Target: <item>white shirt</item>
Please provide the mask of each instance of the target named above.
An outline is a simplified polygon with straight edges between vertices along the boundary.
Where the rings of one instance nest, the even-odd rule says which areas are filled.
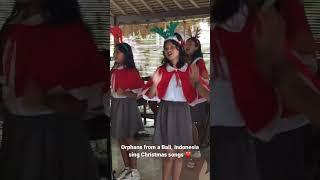
[[[181,87],[181,82],[180,78],[178,84],[177,81],[176,74],[174,74],[171,78],[169,82],[169,83],[165,96],[164,95],[163,100],[167,101],[180,102],[185,102],[187,101],[183,93],[182,86]],[[176,85],[179,84],[178,86]]]
[[[183,92],[182,87],[181,79],[176,77],[176,74],[174,74],[171,78],[168,85],[167,90],[162,100],[166,101],[179,102],[187,102],[186,97],[185,97]],[[185,64],[183,67],[178,70],[169,65],[167,65],[166,70],[169,72],[176,71],[180,71],[184,72],[187,70],[188,64]],[[147,88],[149,89],[146,89],[142,92],[144,100],[145,99],[151,101],[155,101],[160,102],[161,100],[156,96],[152,98],[150,98],[144,94],[151,88]],[[177,82],[177,79],[179,79],[179,82]]]
[[[215,78],[212,83],[212,100],[211,104],[212,108],[211,116],[211,125],[214,126],[224,126],[237,127],[241,127],[245,126],[245,123],[241,116],[241,115],[235,103],[233,92],[232,85],[230,81],[226,79],[226,80],[219,78]],[[221,63],[225,73],[227,79],[228,77],[229,79],[229,73],[227,65],[225,59],[221,59]]]

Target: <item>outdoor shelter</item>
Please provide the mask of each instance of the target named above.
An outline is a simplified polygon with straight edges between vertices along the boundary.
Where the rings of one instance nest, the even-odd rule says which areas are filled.
[[[136,66],[144,80],[148,80],[152,74],[160,64],[163,57],[163,45],[164,39],[158,35],[149,31],[154,26],[165,28],[170,21],[177,21],[180,23],[175,31],[179,33],[186,39],[186,31],[190,28],[194,29],[199,26],[199,21],[204,22],[206,29],[202,29],[204,34],[200,35],[206,41],[205,51],[206,61],[210,61],[210,43],[209,39],[210,31],[210,0],[110,0],[111,8],[110,14],[111,16],[110,24],[114,26],[119,25],[122,30],[125,42],[132,46]],[[154,129],[155,117],[157,112],[158,104],[155,102],[138,99],[138,105],[144,122],[145,128],[147,132],[141,132],[136,135],[140,143],[145,144],[151,143]],[[141,171],[142,179],[160,179],[161,167],[155,159],[151,158],[147,158],[139,160]],[[203,167],[209,160],[209,152],[207,148],[205,159],[197,160],[198,166],[191,171],[187,168],[183,168],[181,178],[187,180],[194,180],[202,178],[204,180],[209,179],[209,174],[200,172]],[[113,170],[117,171],[121,171],[121,156],[117,150],[113,151]],[[111,38],[110,49],[112,53],[113,46],[112,35]],[[116,144],[112,144],[114,149],[119,148]],[[111,67],[114,62],[111,62]]]
[[[121,0],[119,1],[111,0],[111,18],[112,16],[111,24],[142,24],[179,19],[202,17],[210,17],[209,9],[210,5],[210,0],[129,0]]]
[[[111,18],[111,25],[120,25],[125,38],[134,34],[138,34],[142,37],[151,36],[150,27],[156,26],[165,28],[168,21],[181,21],[181,23],[177,29],[180,34],[186,37],[186,31],[194,26],[194,21],[189,19],[196,19],[207,18],[208,24],[210,20],[210,0],[118,0],[120,1],[111,0],[111,12],[110,10]],[[142,75],[145,76],[150,76],[150,73],[145,73],[145,68],[139,68],[140,61],[147,62],[144,66],[148,66],[148,71],[153,72],[157,66],[155,62],[161,62],[158,55],[162,56],[162,47],[146,47],[148,45],[134,44],[134,49],[140,51],[136,53],[135,59],[137,67]],[[147,113],[145,103],[142,102],[139,104],[144,106],[142,115],[146,125],[146,118],[154,119],[154,115]],[[206,60],[209,61],[209,50],[210,42],[207,46]],[[148,77],[143,77],[146,81]],[[142,51],[143,48],[149,48]],[[209,37],[209,32],[206,33]]]

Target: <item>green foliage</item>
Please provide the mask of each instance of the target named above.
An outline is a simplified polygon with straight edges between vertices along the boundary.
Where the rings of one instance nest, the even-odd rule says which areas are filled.
[[[175,30],[177,27],[179,23],[180,22],[170,22],[167,26],[165,31],[164,28],[154,27],[150,29],[150,32],[156,33],[163,37],[164,39],[168,39],[170,37],[174,36]]]

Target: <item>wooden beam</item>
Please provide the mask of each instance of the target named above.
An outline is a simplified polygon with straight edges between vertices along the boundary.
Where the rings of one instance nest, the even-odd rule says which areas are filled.
[[[174,3],[182,10],[184,10],[184,8],[177,0],[173,0]]]
[[[131,3],[127,0],[123,0],[138,14],[141,14],[139,10]]]
[[[189,0],[193,5],[194,7],[199,8],[200,8],[197,3],[193,0]]]
[[[207,7],[203,8],[198,8],[172,11],[160,13],[154,13],[139,15],[135,15],[117,16],[117,19],[120,24],[144,24],[153,23],[171,20],[175,20],[179,19],[180,20],[193,18],[210,17],[210,9]]]
[[[161,6],[165,11],[169,11],[168,7],[165,6],[161,0],[156,0]]]
[[[144,1],[146,0],[140,0],[148,10],[152,13],[154,13],[153,9]]]
[[[110,25],[113,26],[118,25],[118,21],[117,16],[110,16]]]
[[[123,15],[127,15],[127,14],[119,5],[114,2],[114,0],[111,0],[112,5],[116,7],[116,9],[118,9]]]

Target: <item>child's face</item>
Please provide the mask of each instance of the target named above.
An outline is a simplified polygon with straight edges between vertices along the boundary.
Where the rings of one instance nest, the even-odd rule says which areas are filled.
[[[123,64],[125,57],[124,53],[123,53],[118,49],[116,49],[115,54],[115,59],[116,63]]]
[[[198,47],[197,47],[195,42],[191,40],[187,40],[185,47],[185,51],[188,56],[190,56],[194,54],[198,49]]]
[[[165,45],[164,53],[166,58],[170,61],[173,62],[175,62],[179,60],[179,52],[176,46],[177,45],[175,45],[171,42],[167,42]]]

